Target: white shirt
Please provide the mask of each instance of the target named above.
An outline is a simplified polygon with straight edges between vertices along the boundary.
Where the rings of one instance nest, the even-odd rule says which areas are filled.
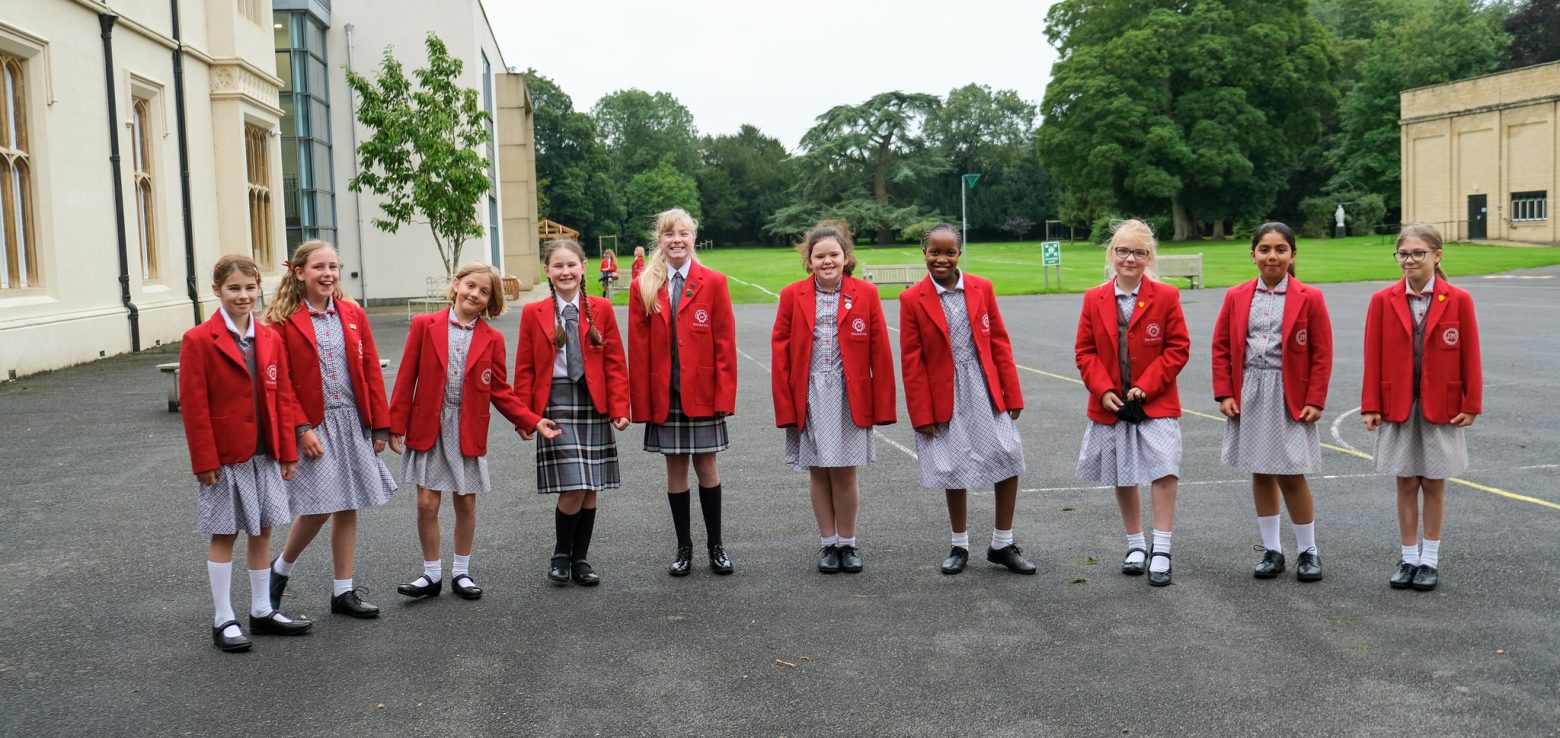
[[[565,378],[569,377],[567,362],[567,346],[556,348],[553,364],[552,378]],[[572,304],[579,312],[581,292],[577,291],[573,300],[564,300],[554,295],[555,309],[555,316],[561,317],[564,306]],[[584,337],[583,332],[584,317],[582,311],[577,314],[577,325],[581,331],[581,347],[583,348]],[[554,330],[563,331],[563,325],[556,325]]]
[[[936,293],[939,297],[943,294],[952,291],[964,290],[964,275],[962,270],[958,270],[958,278],[954,287],[950,289],[944,287],[935,279],[932,280]]]
[[[255,336],[255,319],[253,313],[250,314],[250,318],[246,332],[238,329],[235,322],[225,309],[219,307],[219,312],[222,316],[227,327],[230,332],[243,338],[252,340]]]
[[[1405,290],[1406,295],[1411,297],[1427,295],[1432,293],[1436,283],[1436,278],[1433,272],[1422,290],[1415,292],[1406,277],[1404,278]]]

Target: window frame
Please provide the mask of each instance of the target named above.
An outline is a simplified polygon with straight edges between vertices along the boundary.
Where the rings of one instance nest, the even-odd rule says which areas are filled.
[[[36,174],[31,155],[30,117],[28,107],[28,58],[0,48],[0,293],[13,294],[41,287],[37,237],[37,209],[34,196]]]
[[[1510,223],[1539,223],[1546,222],[1548,218],[1547,190],[1512,192],[1510,196]]]

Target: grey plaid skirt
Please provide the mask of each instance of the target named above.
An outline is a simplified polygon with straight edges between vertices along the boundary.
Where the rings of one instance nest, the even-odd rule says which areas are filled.
[[[620,488],[620,475],[614,431],[608,418],[594,408],[587,386],[582,382],[574,382],[566,378],[554,378],[544,416],[554,421],[563,433],[554,439],[538,438],[536,451],[537,489],[540,494],[558,493],[582,489],[595,491]]]
[[[669,455],[699,454],[719,452],[729,449],[729,439],[724,418],[690,418],[681,411],[679,394],[673,390],[670,399],[670,406],[666,422],[662,424],[646,423],[644,450]]]

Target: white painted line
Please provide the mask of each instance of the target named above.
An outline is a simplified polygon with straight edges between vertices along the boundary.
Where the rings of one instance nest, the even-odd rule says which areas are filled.
[[[895,441],[887,436],[874,427],[873,433],[880,439],[894,448],[908,455],[910,458],[918,460],[918,456],[915,451]],[[740,355],[760,366],[767,372],[771,371],[770,367],[766,364],[739,348],[737,350]]]
[[[1359,451],[1342,439],[1340,431],[1340,423],[1348,417],[1357,415],[1361,408],[1358,406],[1341,414],[1331,423],[1330,430],[1331,435],[1337,444],[1357,454],[1363,454]]]
[[[742,280],[731,276],[726,274],[728,280],[757,289],[769,295],[778,299],[778,294],[760,285]]]

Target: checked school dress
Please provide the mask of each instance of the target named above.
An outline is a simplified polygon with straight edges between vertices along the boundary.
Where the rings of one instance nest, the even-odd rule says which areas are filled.
[[[1110,425],[1088,420],[1075,473],[1079,478],[1114,486],[1134,486],[1147,484],[1166,476],[1179,476],[1179,467],[1182,454],[1182,439],[1178,418],[1149,418],[1137,424],[1120,421]],[[1121,293],[1117,287],[1117,301],[1119,324],[1125,325],[1130,323],[1136,304],[1137,292]]]
[[[255,388],[258,437],[255,454],[245,461],[222,465],[216,483],[212,485],[198,484],[197,531],[204,534],[229,534],[242,533],[257,535],[267,528],[289,522],[288,490],[282,476],[280,465],[266,441],[266,414],[260,404],[265,396],[260,387],[255,350],[255,322],[251,319],[248,335],[240,336],[229,321],[229,335],[237,344]]]
[[[1469,465],[1464,429],[1455,425],[1431,423],[1425,420],[1421,408],[1420,390],[1425,342],[1425,320],[1431,304],[1434,282],[1432,281],[1418,294],[1405,290],[1413,321],[1414,399],[1407,419],[1400,423],[1382,421],[1376,432],[1375,457],[1376,470],[1380,473],[1400,477],[1420,476],[1432,479],[1447,479],[1465,471]]]
[[[792,468],[801,472],[813,467],[855,467],[876,461],[876,446],[872,428],[857,427],[852,417],[848,400],[838,335],[839,291],[829,292],[817,290],[815,300],[815,318],[808,380],[806,429],[799,431],[793,426],[786,429],[785,461]]]
[[[1321,466],[1318,424],[1295,421],[1286,407],[1282,374],[1282,326],[1289,280],[1286,275],[1271,291],[1258,279],[1249,310],[1239,416],[1227,420],[1221,450],[1221,462],[1247,473],[1289,475],[1312,473]]]
[[[450,491],[460,494],[484,493],[490,491],[490,478],[486,456],[467,457],[462,455],[460,440],[460,414],[467,357],[475,327],[462,324],[451,315],[449,326],[445,390],[440,415],[440,432],[432,447],[426,451],[406,449],[402,461],[401,474],[403,481],[431,490]]]

